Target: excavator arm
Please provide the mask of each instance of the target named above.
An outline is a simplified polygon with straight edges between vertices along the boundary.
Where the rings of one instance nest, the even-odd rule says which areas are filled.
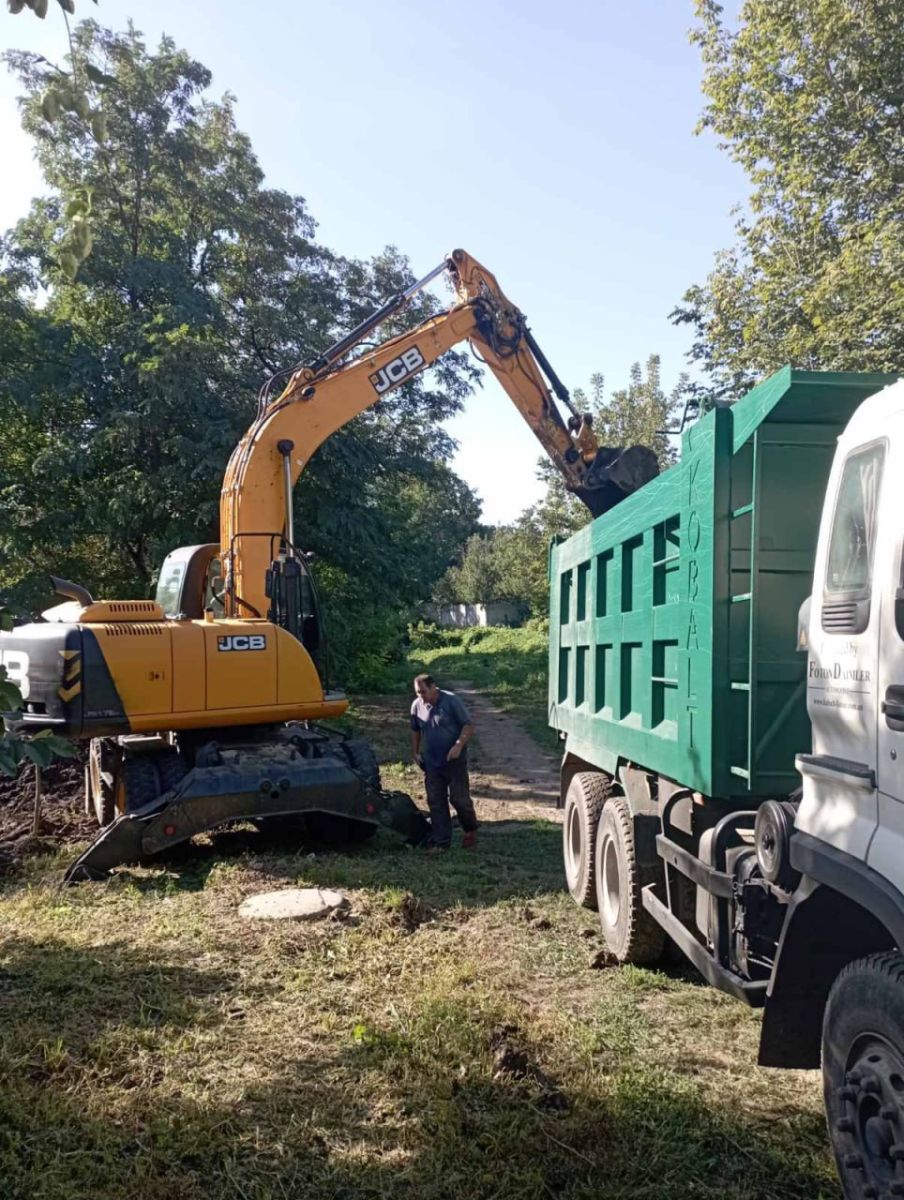
[[[264,585],[276,542],[282,535],[293,550],[291,490],[316,450],[331,434],[465,340],[498,379],[563,476],[567,488],[584,500],[594,517],[606,511],[658,473],[655,455],[648,448],[600,449],[588,416],[579,413],[532,337],[522,313],[505,297],[493,275],[463,250],[456,250],[434,271],[391,300],[318,359],[294,372],[281,395],[262,404],[256,419],[237,446],[228,464],[221,496],[221,559],[225,576],[224,595],[227,616],[266,615],[268,599]],[[444,270],[456,291],[456,304],[411,330],[345,361],[366,335]],[[556,398],[571,411],[566,421],[559,412]]]

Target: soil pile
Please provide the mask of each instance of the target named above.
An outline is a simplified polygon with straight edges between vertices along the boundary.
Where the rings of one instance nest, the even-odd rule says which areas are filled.
[[[40,832],[37,837],[32,833],[35,789],[35,772],[32,763],[24,764],[15,780],[0,775],[0,873],[7,871],[28,854],[48,851],[61,844],[87,840],[97,833],[96,820],[85,815],[83,799],[84,781],[84,756],[80,754],[76,759],[57,760],[43,770]]]

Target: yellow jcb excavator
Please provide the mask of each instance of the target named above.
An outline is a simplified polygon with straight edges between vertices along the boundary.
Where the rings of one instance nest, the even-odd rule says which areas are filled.
[[[90,741],[85,800],[103,828],[98,838],[67,872],[68,880],[102,877],[113,866],[150,856],[205,830],[236,820],[259,822],[290,818],[323,836],[362,841],[384,823],[416,839],[421,818],[408,796],[381,791],[376,758],[366,741],[341,738],[317,723],[345,712],[345,694],[323,685],[323,633],[310,563],[295,539],[292,502],[293,485],[319,446],[336,430],[465,340],[505,388],[572,490],[596,516],[606,511],[657,474],[656,456],[646,447],[599,448],[588,416],[578,412],[529,331],[524,316],[504,295],[493,276],[463,250],[456,250],[433,271],[391,300],[317,359],[295,370],[279,396],[262,393],[256,418],[231,455],[221,492],[221,543],[178,548],[162,564],[156,600],[96,601],[80,586],[55,577],[51,582],[65,601],[44,612],[43,620],[0,635],[0,659],[25,698],[21,726]],[[455,289],[456,303],[408,332],[361,351],[361,340],[444,271]],[[563,419],[556,400],[570,411]]]

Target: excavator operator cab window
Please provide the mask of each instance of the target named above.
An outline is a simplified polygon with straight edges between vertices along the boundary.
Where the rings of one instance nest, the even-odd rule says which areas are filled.
[[[164,561],[158,579],[156,598],[168,618],[175,619],[203,619],[205,608],[210,602],[216,616],[224,615],[221,602],[218,609],[215,601],[211,602],[211,593],[219,576],[219,544],[207,544],[197,546],[183,547],[171,552]]]
[[[167,616],[174,616],[180,612],[180,603],[186,568],[186,564],[184,560],[173,561],[174,556],[170,555],[165,561],[159,575],[156,592],[156,600]]]

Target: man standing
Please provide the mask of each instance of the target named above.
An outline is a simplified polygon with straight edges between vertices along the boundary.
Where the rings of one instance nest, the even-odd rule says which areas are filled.
[[[450,803],[458,815],[463,831],[462,847],[468,849],[475,848],[478,823],[470,794],[466,748],[473,734],[473,725],[465,705],[454,693],[440,689],[429,674],[421,674],[414,679],[416,697],[411,706],[411,743],[413,759],[423,768],[432,828],[430,847],[436,851],[448,850],[451,844],[452,830],[449,808]]]

